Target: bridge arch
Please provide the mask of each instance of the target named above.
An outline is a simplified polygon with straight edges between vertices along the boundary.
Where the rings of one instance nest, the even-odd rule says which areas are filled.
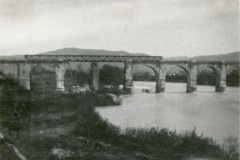
[[[42,92],[51,91],[56,89],[56,78],[57,76],[53,66],[42,65],[38,65],[38,64],[34,66],[33,65],[30,71],[30,87],[32,91]]]
[[[186,87],[186,89],[187,93],[189,89],[188,89],[191,82],[191,76],[190,71],[188,67],[188,66],[181,65],[177,64],[169,64],[171,65],[166,65],[162,74],[163,74],[162,76],[160,75],[164,80],[165,81],[174,82],[178,81],[176,82],[182,82],[187,84]],[[172,74],[169,73],[173,72],[172,73]],[[175,71],[174,69],[175,67]]]
[[[141,64],[134,64],[134,68],[133,66],[134,70],[133,71],[135,74],[136,67],[139,66],[144,66],[151,69],[154,73],[155,74],[159,74],[157,68],[152,65],[148,64],[143,64],[145,63]]]
[[[157,92],[157,90],[159,83],[158,85],[159,79],[159,72],[156,66],[155,66],[151,64],[146,64],[142,63],[144,64],[134,64],[133,71],[133,77],[135,77],[135,81],[137,79],[136,77],[138,76],[134,76],[134,74],[136,74],[136,71],[138,67],[144,67],[150,69],[150,73],[152,71],[154,74],[154,79],[151,78],[152,76],[150,75],[150,81],[153,81],[153,79],[156,83],[155,88],[155,92]],[[145,71],[148,72],[149,72],[149,70]]]
[[[54,71],[54,66],[53,65],[45,64],[33,64],[35,65],[31,65],[30,73],[31,75],[33,71],[34,72],[38,69],[43,69],[51,71]]]
[[[200,65],[199,67],[198,65],[197,74],[197,85],[213,85],[215,86],[215,90],[216,92],[219,87],[219,85],[221,77],[220,73],[219,68],[215,67],[217,66],[205,65]]]
[[[77,85],[77,79],[78,75],[77,74],[77,70],[73,69],[67,68],[64,75],[64,88],[68,88],[74,85]]]
[[[159,76],[159,74],[156,68],[148,64],[142,64],[145,66],[153,70],[155,75],[155,76]]]
[[[180,65],[172,65],[168,67],[167,66],[165,73],[165,77],[166,75],[166,74],[174,68],[180,68],[185,72],[186,76],[189,76],[190,75],[190,71],[189,70],[186,66]]]
[[[216,76],[220,76],[220,74],[219,69],[213,66],[207,65],[200,65],[197,70],[197,72],[199,72],[203,70],[206,70],[208,68],[212,70]]]
[[[0,79],[6,79],[9,76],[0,71]],[[10,75],[9,75],[10,76]]]
[[[11,75],[7,75],[0,71],[0,84],[1,86],[7,84],[9,84],[9,82],[12,83],[7,79],[11,77]]]

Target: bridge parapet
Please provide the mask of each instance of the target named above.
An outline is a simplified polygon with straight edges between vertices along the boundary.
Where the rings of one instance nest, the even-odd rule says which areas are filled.
[[[6,63],[23,63],[28,61],[24,60],[0,60],[0,63],[3,63],[1,64]]]

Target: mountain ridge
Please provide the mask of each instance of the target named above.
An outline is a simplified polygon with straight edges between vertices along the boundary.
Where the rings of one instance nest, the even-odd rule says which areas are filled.
[[[240,52],[238,51],[229,53],[224,54],[212,55],[203,55],[192,57],[181,56],[173,57],[167,57],[163,59],[166,60],[185,60],[202,61],[240,61]]]
[[[193,57],[191,60],[200,61],[200,60],[203,61],[239,61],[240,56],[240,52],[238,51],[239,52],[234,52],[225,54],[213,55],[206,55]]]
[[[62,48],[64,49],[60,49],[52,51],[36,54],[39,55],[113,55],[126,56],[133,55],[138,56],[142,56],[146,55],[147,57],[147,54],[141,53],[131,53],[124,51],[113,51],[101,49],[86,49],[70,48]]]

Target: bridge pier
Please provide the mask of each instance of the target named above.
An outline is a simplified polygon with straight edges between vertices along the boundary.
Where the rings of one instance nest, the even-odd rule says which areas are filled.
[[[187,73],[186,71],[187,75],[187,83],[186,92],[189,93],[196,92],[197,90],[197,75],[198,71],[197,70],[197,66],[194,64],[197,62],[192,62],[192,61],[188,64],[189,70]]]
[[[219,75],[218,75],[216,84],[215,89],[216,92],[224,92],[226,87],[226,82],[227,70],[227,66],[225,62],[221,62],[220,65],[219,69],[220,67]]]
[[[61,64],[59,64],[59,65],[55,67],[56,75],[56,90],[60,91],[64,91],[65,87],[64,86],[64,77],[66,70],[65,66]]]
[[[18,70],[17,72],[19,73],[17,73],[19,85],[28,90],[30,90],[31,89],[30,84],[30,78],[31,66],[29,64],[25,63],[20,63],[16,66],[18,66]]]
[[[196,92],[197,90],[197,85],[196,87],[197,81],[194,79],[193,79],[189,80],[189,82],[187,84],[186,92],[189,93]]]
[[[220,86],[216,86],[215,89],[216,92],[224,92],[226,87],[227,86],[223,86],[219,85]]]
[[[158,79],[156,82],[156,93],[166,92],[165,91],[165,79]]]
[[[92,85],[94,90],[98,90],[99,88],[99,72],[98,63],[97,62],[93,62],[91,63],[91,67],[92,81]]]
[[[161,66],[161,62],[157,61],[159,62],[156,62],[156,70],[154,70],[156,78],[156,83],[155,92],[158,93],[165,92],[165,83],[166,69],[164,71],[162,64]]]
[[[30,90],[31,89],[30,84],[30,78],[26,77],[27,78],[19,78],[19,85],[28,90]]]
[[[131,93],[132,95],[133,91],[133,66],[132,61],[126,61],[125,64],[124,71],[125,75],[124,84],[124,89],[127,93]]]

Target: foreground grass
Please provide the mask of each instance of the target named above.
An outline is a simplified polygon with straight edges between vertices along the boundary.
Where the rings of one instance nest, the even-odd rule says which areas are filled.
[[[19,97],[22,93],[21,88],[16,91],[6,89],[7,93],[1,97],[4,102],[1,106],[17,108],[23,108],[30,103],[32,107],[23,111],[30,113],[21,115],[30,115],[30,131],[32,127],[36,134],[21,134],[21,129],[24,123],[17,124],[19,129],[15,129],[9,128],[9,131],[16,133],[14,139],[9,133],[9,138],[27,158],[33,160],[40,160],[69,159],[73,160],[77,159],[90,160],[118,160],[122,159],[141,160],[166,160],[174,159],[179,160],[191,157],[206,157],[215,159],[230,160],[237,160],[239,156],[237,151],[237,146],[232,145],[230,150],[225,151],[210,138],[203,137],[196,134],[195,130],[180,134],[175,131],[171,131],[165,128],[129,128],[123,131],[102,118],[99,114],[95,112],[94,106],[97,105],[98,101],[94,92],[88,92],[84,94],[74,95],[69,95],[60,93],[42,94],[32,94],[30,98],[23,101],[19,101]],[[66,129],[70,124],[73,128],[64,134],[61,131]],[[3,153],[9,159],[17,159],[14,157],[9,157],[9,150]],[[4,147],[4,142],[0,142],[0,149]],[[43,131],[53,129],[52,133]],[[60,116],[51,118],[51,114]],[[57,129],[62,128],[59,134]],[[15,94],[9,94],[10,91]],[[5,150],[0,150],[2,152]]]

